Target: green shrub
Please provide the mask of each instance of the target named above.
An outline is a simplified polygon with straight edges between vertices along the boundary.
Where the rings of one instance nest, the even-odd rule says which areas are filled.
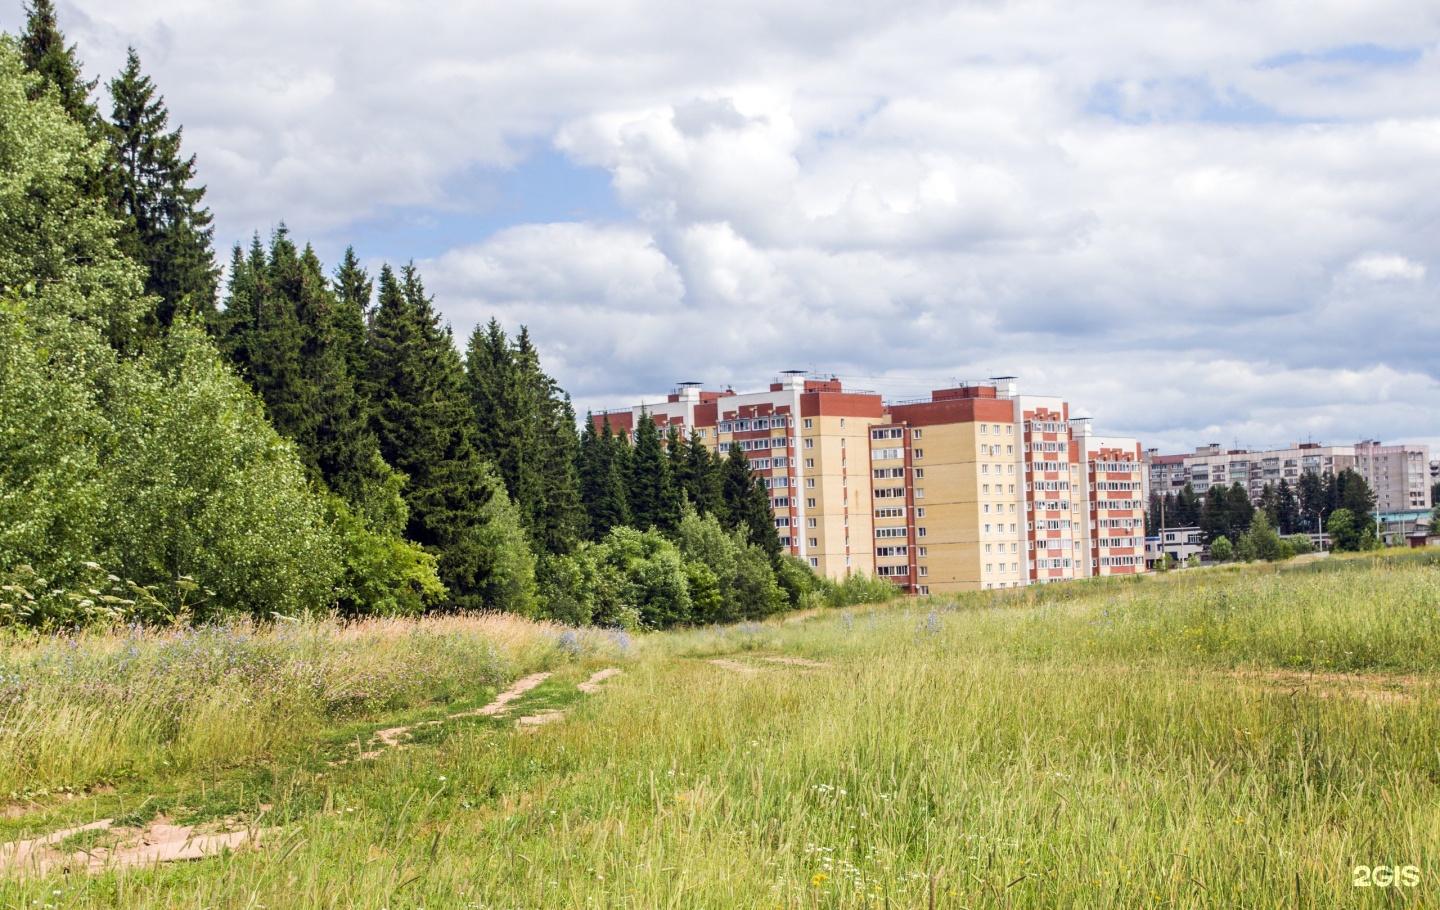
[[[832,583],[826,595],[826,604],[832,607],[840,607],[871,603],[883,603],[899,598],[903,593],[898,586],[886,579],[876,576],[868,576],[862,572],[857,572],[847,576],[840,584]]]

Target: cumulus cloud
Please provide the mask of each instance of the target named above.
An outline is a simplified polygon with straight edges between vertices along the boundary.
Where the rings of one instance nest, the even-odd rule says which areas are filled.
[[[285,219],[297,235],[365,242],[367,226],[383,211],[447,212],[444,251],[421,265],[458,335],[492,316],[530,327],[550,367],[583,405],[620,405],[686,378],[741,386],[766,381],[777,369],[816,367],[905,398],[952,379],[1014,372],[1032,390],[1062,393],[1097,417],[1097,429],[1133,431],[1162,446],[1370,436],[1438,439],[1434,226],[1440,205],[1440,9],[1398,0],[1253,3],[1021,0],[995,2],[750,0],[696,7],[646,0],[600,5],[569,0],[424,6],[377,0],[198,5],[177,0],[61,0],[61,13],[93,72],[118,70],[126,43],[138,46],[199,157],[224,242]],[[465,215],[491,205],[469,173],[504,173],[538,145],[608,176],[620,213],[595,220],[465,229]],[[0,25],[19,24],[18,2]]]

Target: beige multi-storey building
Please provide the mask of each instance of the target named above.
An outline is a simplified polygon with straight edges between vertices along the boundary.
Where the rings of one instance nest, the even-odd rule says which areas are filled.
[[[1144,571],[1144,477],[1138,440],[1091,435],[1087,420],[1071,420],[1067,401],[1055,397],[1017,395],[1013,377],[934,391],[927,399],[886,404],[874,393],[845,390],[837,379],[816,381],[794,371],[758,393],[704,392],[695,384],[683,384],[667,400],[607,414],[613,425],[628,432],[646,411],[663,427],[698,431],[701,441],[723,453],[740,445],[771,492],[772,509],[782,543],[818,571],[836,579],[860,570],[886,577],[916,594],[1017,587],[1034,583]]]

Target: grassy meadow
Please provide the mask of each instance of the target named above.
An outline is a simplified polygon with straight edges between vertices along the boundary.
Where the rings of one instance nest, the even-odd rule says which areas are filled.
[[[1440,891],[1440,562],[1426,553],[1179,572],[1128,582],[1107,581],[801,614],[761,624],[630,636],[479,617],[342,626],[324,623],[9,640],[0,655],[0,794],[9,794],[0,840],[16,841],[101,818],[194,820],[234,818],[262,833],[260,843],[197,862],[88,875],[4,875],[0,907],[244,908],[819,907],[1296,907],[1437,906]],[[504,717],[469,715],[414,729],[407,745],[361,760],[381,728],[436,719],[484,704],[518,676],[551,672]],[[1355,866],[1417,866],[1417,886],[1354,887]],[[519,733],[517,715],[564,710],[564,720]],[[592,694],[575,688],[597,669],[624,669]]]

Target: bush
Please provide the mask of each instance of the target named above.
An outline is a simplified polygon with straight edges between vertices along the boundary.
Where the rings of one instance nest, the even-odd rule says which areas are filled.
[[[1219,537],[1210,545],[1210,554],[1212,559],[1217,562],[1226,562],[1235,556],[1234,547],[1228,538],[1223,537]]]
[[[848,576],[840,583],[831,583],[824,599],[829,607],[842,607],[870,603],[882,603],[894,600],[902,596],[902,590],[896,585],[886,579],[876,576],[868,576],[862,572],[857,572]]]

